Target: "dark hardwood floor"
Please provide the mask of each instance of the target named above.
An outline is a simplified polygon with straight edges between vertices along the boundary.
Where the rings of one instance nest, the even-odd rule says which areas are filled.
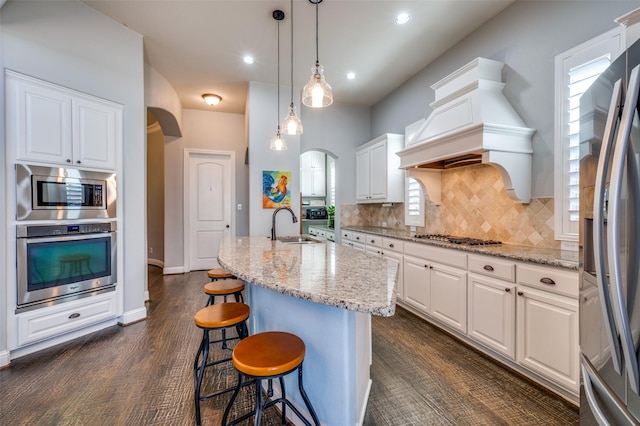
[[[125,327],[115,326],[61,345],[13,360],[11,366],[0,370],[0,425],[194,425],[192,362],[202,334],[193,324],[193,314],[206,303],[201,287],[207,280],[205,271],[179,275],[162,276],[159,268],[149,267],[148,316],[147,320]],[[365,420],[365,425],[561,425],[578,424],[577,412],[558,398],[497,364],[406,311],[399,309],[392,318],[373,317],[373,363],[371,372],[373,384]],[[219,424],[226,402],[225,396],[202,403],[203,425]],[[245,389],[237,407],[239,412],[251,408],[251,387]],[[264,424],[278,424],[276,412],[271,409]]]

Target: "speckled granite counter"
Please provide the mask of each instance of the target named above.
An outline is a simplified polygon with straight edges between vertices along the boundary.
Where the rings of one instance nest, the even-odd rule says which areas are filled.
[[[395,311],[395,286],[397,279],[397,263],[386,259],[376,258],[330,242],[324,242],[313,244],[292,244],[278,241],[274,242],[264,237],[225,238],[221,243],[218,258],[220,264],[241,279],[283,294],[310,301],[336,307],[382,316],[392,316]]]
[[[419,243],[480,254],[506,258],[518,261],[529,262],[544,265],[563,268],[578,271],[578,252],[563,251],[558,249],[540,248],[507,244],[503,244],[482,246],[469,246],[416,238],[408,231],[374,227],[361,227],[350,226],[346,227],[341,227],[341,231],[346,230],[365,233]]]
[[[390,316],[395,312],[398,267],[396,262],[370,256],[352,249],[327,241],[311,244],[294,244],[271,240],[264,237],[224,238],[221,243],[218,258],[220,264],[246,282],[246,299],[251,309],[249,323],[250,333],[278,330],[296,334],[305,342],[306,350],[304,364],[304,386],[322,425],[362,425],[372,382],[370,378],[371,347],[371,315]],[[290,375],[285,378],[288,396],[304,412],[304,405],[297,390],[297,382]],[[274,396],[279,395],[279,383],[274,381]]]

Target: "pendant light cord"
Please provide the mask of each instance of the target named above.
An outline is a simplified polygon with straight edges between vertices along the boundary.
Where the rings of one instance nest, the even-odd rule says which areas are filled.
[[[316,2],[316,64],[319,64],[319,52],[318,54],[319,49],[319,45],[318,38],[319,40],[318,31],[319,22],[318,17],[318,13],[319,3],[321,0],[317,1]]]
[[[278,60],[277,67],[277,120],[279,120],[279,115],[280,115],[279,109],[280,97],[280,42],[280,20],[278,20],[277,33],[277,62]],[[278,134],[280,129],[279,121],[278,122]]]
[[[291,18],[290,16],[291,24],[291,71],[290,69],[291,75],[291,106],[293,106],[293,78],[294,78],[293,74],[294,52],[293,48],[294,46],[294,41],[293,32],[294,28],[293,17],[293,0],[291,0]]]

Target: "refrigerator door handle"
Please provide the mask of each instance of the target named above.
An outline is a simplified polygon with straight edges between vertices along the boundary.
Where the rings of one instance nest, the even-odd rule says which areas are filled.
[[[640,425],[634,417],[627,409],[624,403],[616,394],[605,382],[601,380],[595,369],[585,355],[581,353],[581,365],[585,395],[589,406],[595,419],[602,426],[610,426],[611,423],[607,420],[596,398],[594,387],[598,390],[601,398],[609,397],[607,402],[610,406],[614,406],[620,415],[623,416],[629,425]]]
[[[593,235],[594,245],[594,259],[597,283],[604,327],[610,348],[613,368],[620,375],[622,362],[620,342],[615,325],[615,320],[611,304],[611,299],[609,289],[609,284],[606,273],[606,267],[604,231],[604,220],[603,216],[606,200],[606,182],[610,160],[614,145],[613,141],[622,106],[622,88],[620,79],[615,82],[609,109],[609,113],[606,121],[601,150],[598,162],[596,174],[594,195],[593,216],[594,231]]]
[[[626,368],[631,389],[638,395],[640,388],[640,378],[638,361],[629,319],[626,309],[625,296],[623,289],[621,257],[618,251],[619,243],[620,222],[619,220],[624,166],[629,146],[631,128],[638,101],[638,92],[640,88],[640,65],[632,69],[628,88],[613,156],[612,168],[609,192],[608,215],[609,232],[607,237],[609,250],[609,267],[614,314],[620,335]]]

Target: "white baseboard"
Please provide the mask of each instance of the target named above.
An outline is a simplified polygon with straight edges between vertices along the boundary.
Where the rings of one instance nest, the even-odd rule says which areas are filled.
[[[177,274],[181,274],[185,272],[185,268],[183,267],[171,267],[167,268],[163,268],[163,275]]]
[[[0,368],[10,365],[10,352],[7,350],[0,352]]]
[[[148,258],[146,262],[150,265],[159,267],[164,269],[164,261],[158,259]]]
[[[149,295],[149,291],[147,289],[144,293],[144,299],[145,301],[149,301],[150,299]]]
[[[130,311],[125,312],[118,320],[118,324],[122,325],[126,325],[130,324],[146,319],[147,313],[146,307],[142,307],[137,309]]]

